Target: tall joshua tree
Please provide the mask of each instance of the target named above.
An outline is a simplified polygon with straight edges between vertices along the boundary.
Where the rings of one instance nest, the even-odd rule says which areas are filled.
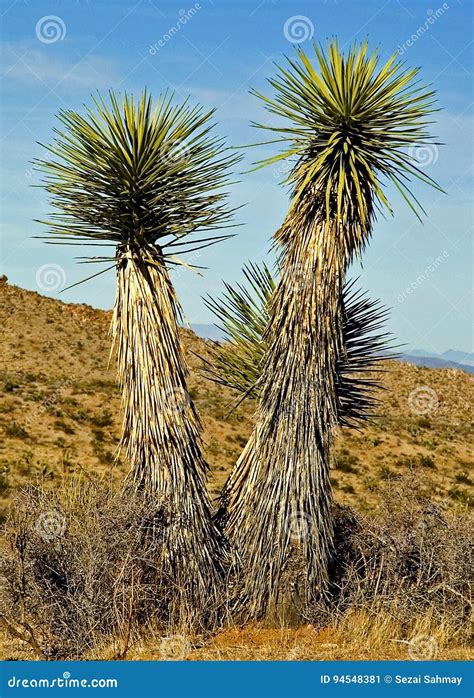
[[[280,278],[269,307],[269,320],[263,336],[267,348],[257,389],[259,396],[253,432],[224,488],[221,507],[226,513],[225,531],[235,551],[240,604],[250,616],[257,616],[276,608],[279,613],[307,604],[314,595],[325,593],[332,535],[329,469],[334,430],[339,418],[335,365],[345,354],[343,326],[343,290],[347,267],[364,248],[370,237],[377,207],[391,208],[382,190],[384,181],[392,182],[418,216],[421,208],[406,184],[413,177],[434,185],[407,153],[407,147],[429,141],[427,116],[433,111],[433,92],[417,84],[417,69],[406,71],[393,55],[382,67],[376,53],[369,55],[367,44],[353,47],[343,56],[335,40],[325,53],[315,45],[316,67],[302,50],[269,81],[276,94],[271,98],[258,94],[272,114],[282,118],[277,126],[260,126],[277,134],[277,142],[287,143],[282,152],[261,165],[287,158],[293,163],[288,179],[292,187],[290,208],[273,241],[279,251]]]
[[[169,274],[169,266],[184,264],[175,253],[189,252],[216,242],[226,236],[194,237],[200,231],[226,227],[232,214],[226,203],[227,173],[238,157],[230,155],[222,140],[212,135],[212,113],[184,103],[174,104],[173,96],[162,96],[155,106],[146,91],[138,101],[127,95],[120,100],[111,92],[109,104],[99,97],[84,116],[69,110],[59,113],[61,126],[52,145],[46,146],[52,158],[36,163],[46,175],[45,186],[57,210],[48,222],[48,239],[54,243],[108,245],[116,248],[113,256],[91,257],[86,261],[111,262],[118,278],[111,330],[122,394],[123,424],[121,443],[130,463],[129,481],[154,503],[153,521],[159,522],[161,535],[161,569],[190,606],[202,607],[216,588],[221,568],[221,543],[212,519],[205,483],[206,465],[203,458],[200,439],[200,420],[186,388],[188,370],[178,332],[180,308]]]

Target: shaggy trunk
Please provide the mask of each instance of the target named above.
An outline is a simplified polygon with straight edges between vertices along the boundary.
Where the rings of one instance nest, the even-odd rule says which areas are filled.
[[[268,352],[264,362],[254,430],[224,490],[222,505],[226,520],[226,530],[239,562],[237,578],[243,580],[238,607],[243,605],[250,616],[257,617],[267,612],[289,621],[314,597],[324,593],[327,583],[327,565],[332,539],[331,505],[332,497],[329,475],[329,457],[337,415],[335,381],[336,356],[341,353],[341,304],[346,254],[343,241],[326,222],[312,203],[291,212],[275,239],[283,245],[281,279],[271,303],[269,324],[267,328]]]
[[[218,533],[211,519],[211,508],[205,485],[206,464],[201,451],[200,432],[201,422],[187,391],[188,370],[180,342],[177,320],[180,309],[160,249],[150,245],[138,251],[124,250],[117,258],[117,289],[111,330],[117,355],[119,380],[122,390],[122,403],[124,414],[121,445],[125,450],[131,466],[129,482],[153,500],[152,524],[162,539],[162,559],[157,562],[183,602],[190,608],[201,609],[216,600],[222,555]]]

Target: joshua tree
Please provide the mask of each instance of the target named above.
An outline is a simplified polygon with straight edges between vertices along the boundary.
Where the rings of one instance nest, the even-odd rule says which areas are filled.
[[[129,481],[154,502],[153,522],[159,525],[163,543],[161,565],[164,575],[172,579],[182,599],[199,608],[214,590],[221,565],[221,542],[212,521],[205,481],[206,466],[201,450],[199,417],[186,389],[188,371],[178,332],[180,309],[169,274],[169,266],[185,264],[174,254],[196,250],[226,236],[190,237],[200,231],[224,227],[229,223],[231,211],[226,205],[227,170],[238,158],[229,154],[221,139],[210,134],[212,113],[184,103],[175,105],[171,96],[160,97],[155,108],[146,91],[137,103],[129,95],[120,100],[111,92],[109,105],[99,97],[84,116],[69,110],[60,112],[61,129],[55,129],[55,143],[47,147],[53,158],[36,163],[46,175],[45,185],[58,212],[52,214],[47,238],[58,243],[115,247],[114,256],[90,257],[87,261],[112,262],[116,270],[117,284],[111,331],[117,362],[124,414],[121,443],[131,466]]]
[[[225,531],[235,551],[239,603],[252,617],[275,610],[289,613],[311,601],[314,596],[325,593],[332,536],[331,509],[332,497],[329,476],[331,445],[339,414],[335,366],[345,354],[343,324],[343,290],[347,268],[356,255],[361,254],[371,235],[377,207],[391,208],[382,190],[384,181],[392,182],[418,216],[420,206],[406,185],[412,176],[434,185],[418,168],[405,149],[429,141],[427,116],[433,111],[433,92],[419,85],[415,79],[419,70],[405,70],[394,56],[382,67],[376,54],[368,55],[367,44],[351,48],[344,57],[335,41],[329,45],[327,54],[315,46],[318,68],[302,50],[269,82],[276,92],[274,98],[260,95],[271,113],[281,118],[277,125],[259,125],[278,134],[277,141],[288,144],[280,154],[260,164],[269,164],[284,158],[293,163],[288,180],[292,187],[290,210],[273,240],[279,251],[280,277],[269,307],[269,320],[264,333],[266,352],[261,368],[254,430],[225,487],[220,505],[225,512]]]

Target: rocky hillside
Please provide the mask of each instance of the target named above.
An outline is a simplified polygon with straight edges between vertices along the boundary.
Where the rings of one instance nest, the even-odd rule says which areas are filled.
[[[109,349],[108,328],[110,313],[82,305],[67,304],[12,286],[4,280],[0,283],[0,505],[3,516],[15,488],[38,477],[60,481],[61,477],[77,469],[121,479],[127,468],[124,462],[113,463],[121,422],[119,394],[115,382],[114,363],[108,368]],[[446,503],[468,505],[470,488],[469,465],[474,430],[470,411],[473,401],[473,377],[460,370],[425,368],[394,361],[385,363],[384,386],[380,414],[376,421],[362,431],[348,430],[338,436],[332,479],[337,499],[365,510],[375,507],[374,485],[382,479],[392,477],[412,469],[422,474],[427,494]],[[210,469],[209,486],[215,496],[245,443],[251,428],[253,407],[251,401],[230,412],[233,394],[209,382],[199,374],[199,361],[195,355],[206,355],[206,343],[188,330],[183,330],[183,340],[191,369],[190,392],[203,418],[205,450]]]

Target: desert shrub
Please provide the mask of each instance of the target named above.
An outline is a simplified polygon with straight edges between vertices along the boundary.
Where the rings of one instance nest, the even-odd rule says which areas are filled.
[[[14,392],[20,388],[20,387],[19,383],[13,381],[7,380],[4,384],[4,391],[7,392]]]
[[[347,449],[341,449],[336,455],[334,464],[337,469],[343,472],[348,473],[357,473],[359,470],[357,466],[359,462],[358,456],[350,453]]]
[[[467,490],[463,488],[457,487],[459,486],[454,486],[448,490],[448,496],[452,499],[468,507],[472,507],[474,502],[473,498]]]
[[[422,481],[411,476],[384,482],[379,488],[380,505],[376,516],[363,517],[348,507],[337,507],[335,514],[335,547],[330,569],[331,587],[328,599],[309,610],[309,619],[316,624],[335,624],[344,615],[362,612],[375,618],[383,614],[389,615],[400,627],[408,630],[421,618],[430,618],[433,625],[449,625],[459,640],[468,637],[472,606],[470,581],[471,577],[472,523],[466,509],[448,509],[442,503],[438,504],[428,500],[421,495]]]
[[[104,427],[112,425],[113,423],[112,413],[107,408],[102,414],[98,415],[94,415],[89,418],[90,423],[98,427]]]
[[[64,433],[69,434],[74,434],[75,432],[74,428],[62,419],[57,419],[55,422],[55,426],[59,429],[61,429]]]
[[[456,482],[463,484],[469,485],[469,486],[473,485],[473,481],[472,480],[466,472],[456,473],[455,478]]]
[[[7,460],[2,460],[0,463],[0,496],[4,496],[9,486],[9,478],[11,470],[11,467]]]
[[[189,392],[189,396],[192,401],[195,402],[199,399],[199,391],[197,387],[190,387],[188,391]]]
[[[436,469],[436,465],[434,460],[431,456],[427,455],[420,455],[419,458],[419,465],[424,468],[435,469]]]
[[[5,433],[6,435],[14,438],[23,439],[28,439],[29,435],[27,431],[24,427],[20,425],[15,422],[13,422],[4,427]]]
[[[103,430],[103,429],[98,428],[94,428],[93,430],[92,428],[92,433],[94,440],[99,442],[103,442],[105,438],[105,434]]]
[[[97,441],[93,441],[93,451],[94,455],[98,460],[102,464],[107,465],[111,465],[115,462],[115,458],[114,453],[110,450],[103,448],[101,443]]]
[[[166,528],[173,525],[164,509],[156,500],[131,491],[121,491],[99,481],[72,478],[59,492],[42,486],[29,486],[17,496],[5,525],[6,551],[1,569],[2,620],[10,634],[28,643],[37,656],[52,659],[84,657],[105,644],[116,646],[116,658],[123,658],[130,646],[148,627],[168,629],[172,617],[174,627],[194,628],[209,619],[212,609],[190,609],[185,606],[184,595],[178,580],[163,573],[158,562]]]
[[[221,608],[191,609],[185,606],[183,588],[178,579],[164,573],[160,562],[163,537],[173,522],[156,500],[94,480],[73,478],[66,480],[62,490],[32,485],[18,494],[5,525],[4,560],[1,567],[2,619],[9,633],[29,644],[36,656],[54,659],[87,657],[112,644],[116,658],[123,658],[135,642],[151,633],[175,634],[179,627],[186,631],[216,628],[216,622],[231,621],[232,588],[221,593]],[[309,622],[316,626],[346,627],[370,634],[375,627],[382,643],[404,632],[408,638],[420,628],[424,631],[449,627],[452,639],[462,643],[468,635],[471,610],[470,580],[472,542],[467,508],[450,509],[425,499],[420,493],[421,483],[412,476],[384,482],[378,489],[380,505],[376,516],[363,516],[349,507],[336,506],[334,552],[331,562],[329,595],[306,608],[297,622]]]
[[[64,405],[77,407],[80,403],[74,398],[69,396],[65,396],[67,397],[60,398],[60,403]]]

